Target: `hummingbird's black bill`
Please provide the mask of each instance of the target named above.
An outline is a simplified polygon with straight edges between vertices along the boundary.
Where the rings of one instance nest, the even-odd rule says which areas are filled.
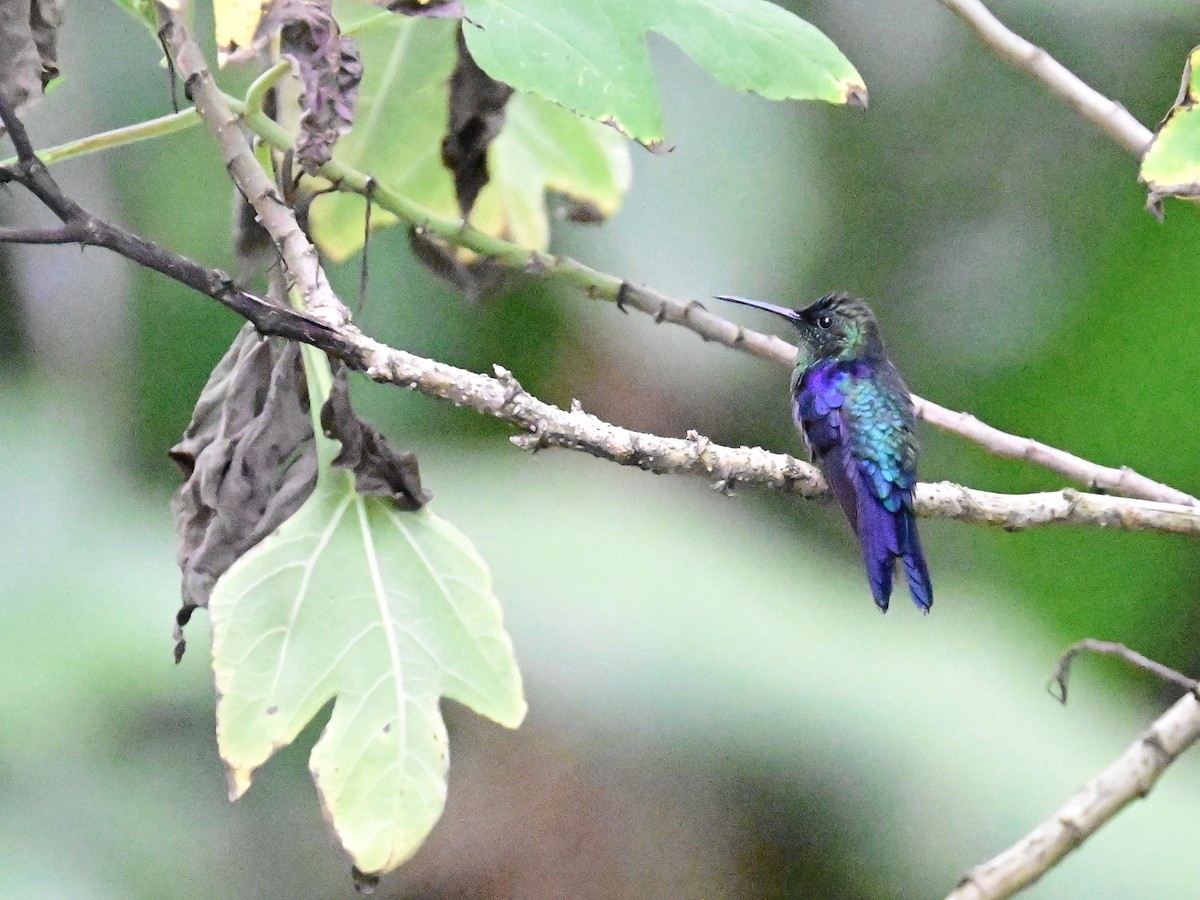
[[[717,295],[715,299],[747,306],[776,314],[790,321],[795,321],[799,318],[798,311],[767,302],[746,298],[731,296],[725,296]]]

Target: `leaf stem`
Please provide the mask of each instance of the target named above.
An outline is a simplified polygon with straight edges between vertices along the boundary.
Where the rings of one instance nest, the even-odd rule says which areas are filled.
[[[47,165],[109,149],[169,135],[197,125],[201,120],[194,107],[171,114],[77,139],[36,152],[39,158]],[[18,161],[15,156],[0,162],[0,166],[12,166]]]
[[[256,123],[260,123],[264,121],[272,121],[265,113],[263,107],[268,93],[291,68],[291,63],[287,61],[280,61],[264,72],[250,85],[245,96],[244,105],[241,111],[247,123],[251,129],[257,131],[257,126],[250,124],[252,120]],[[234,98],[226,97],[227,103]]]
[[[332,470],[332,463],[340,449],[334,440],[326,438],[321,420],[321,412],[329,398],[332,388],[332,374],[329,358],[324,352],[309,344],[301,342],[300,346],[308,391],[310,416],[314,434],[314,441],[318,459],[317,474],[318,480],[325,478]],[[287,293],[289,305],[301,314],[305,311],[304,299],[299,289],[293,286]]]

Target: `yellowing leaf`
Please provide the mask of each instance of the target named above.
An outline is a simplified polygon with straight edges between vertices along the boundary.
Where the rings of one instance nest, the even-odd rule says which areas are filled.
[[[221,66],[232,59],[240,58],[250,52],[256,32],[270,0],[214,0],[215,35],[218,49],[218,61]]]
[[[1150,147],[1143,158],[1139,178],[1149,188],[1147,206],[1161,217],[1162,199],[1173,196],[1184,199],[1200,199],[1200,46],[1191,51],[1185,64],[1180,92],[1174,105],[1160,124]]]
[[[455,32],[461,25],[458,21],[379,15],[378,10],[345,3],[338,6],[344,33],[353,34],[365,64],[355,124],[335,149],[335,159],[360,169],[439,216],[455,219],[459,213],[453,178],[440,159],[448,118],[448,81],[456,61]],[[547,190],[563,194],[606,217],[617,210],[631,182],[628,143],[613,130],[581,118],[538,97],[517,94],[507,103],[504,126],[488,151],[490,181],[481,192],[470,217],[472,226],[538,250],[548,247],[550,221],[545,197]],[[340,193],[317,197],[311,208],[313,232],[322,249],[334,259],[342,260],[362,247],[364,200]],[[378,209],[372,213],[372,225],[394,223],[395,218]]]
[[[333,699],[333,713],[312,752],[310,766],[327,819],[360,872],[383,873],[400,865],[417,849],[439,817],[446,799],[447,733],[438,707],[441,696],[452,698],[508,727],[516,727],[527,712],[521,682],[487,567],[462,533],[427,510],[403,511],[384,498],[357,494],[351,473],[327,467],[337,443],[318,437],[322,466],[314,493],[280,528],[244,555],[220,578],[210,598],[219,750],[229,769],[232,798],[248,790],[254,772],[280,747],[290,743],[321,708]]]
[[[490,182],[482,190],[470,220],[475,227],[526,247],[545,249],[549,242],[549,224],[545,195],[550,190],[590,207],[601,217],[609,217],[618,210],[632,179],[628,141],[612,129],[580,117],[533,94],[515,94],[508,102],[504,127],[489,151]]]

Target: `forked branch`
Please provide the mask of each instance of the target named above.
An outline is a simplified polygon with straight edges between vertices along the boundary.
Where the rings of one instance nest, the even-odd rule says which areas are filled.
[[[1132,801],[1145,797],[1166,769],[1200,737],[1200,704],[1196,682],[1117,643],[1087,640],[1073,646],[1064,654],[1055,676],[1065,702],[1067,668],[1082,650],[1116,655],[1167,680],[1185,687],[1190,691],[1155,721],[1121,756],[1069,798],[1064,805],[1006,851],[971,870],[946,900],[999,900],[1010,897],[1034,883]]]

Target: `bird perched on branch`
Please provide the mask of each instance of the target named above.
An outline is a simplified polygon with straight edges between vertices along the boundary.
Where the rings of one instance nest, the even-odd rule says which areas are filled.
[[[918,451],[915,435],[915,414],[907,386],[886,354],[875,315],[865,301],[840,291],[822,297],[808,307],[794,310],[761,301],[729,296],[716,298],[771,312],[790,321],[799,333],[799,356],[790,382],[795,421],[823,466],[829,484],[861,542],[863,558],[874,600],[882,611],[888,610],[896,558],[904,562],[913,601],[926,614],[933,603],[932,588],[917,530],[913,506]]]

